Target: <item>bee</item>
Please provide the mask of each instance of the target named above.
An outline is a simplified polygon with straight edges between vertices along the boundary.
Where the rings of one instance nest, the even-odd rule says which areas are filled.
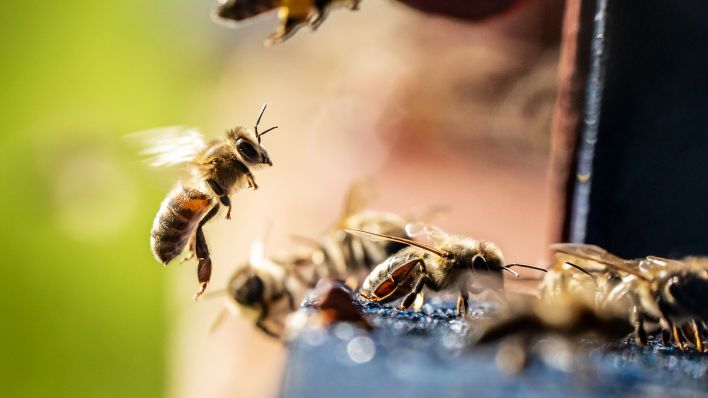
[[[467,237],[448,234],[437,228],[420,223],[414,223],[406,225],[406,232],[409,237],[424,236],[433,241],[432,246],[409,239],[359,230],[348,230],[352,235],[378,240],[385,240],[401,243],[408,246],[375,267],[364,281],[359,293],[364,300],[386,303],[403,298],[399,309],[407,310],[421,293],[424,287],[434,291],[454,289],[459,292],[456,305],[458,316],[467,313],[469,293],[477,294],[487,290],[493,290],[501,295],[504,284],[502,272],[505,270],[519,276],[509,268],[516,266],[538,269],[540,268],[519,264],[505,265],[501,250],[492,242],[472,239]],[[471,282],[481,282],[480,286],[472,287]]]
[[[212,17],[215,21],[225,23],[237,23],[274,10],[278,10],[279,27],[276,32],[269,36],[265,41],[265,45],[272,45],[284,42],[302,27],[308,25],[312,30],[316,30],[326,18],[331,9],[345,7],[357,11],[360,0],[221,0],[212,13]]]
[[[598,294],[598,306],[603,309],[609,306],[624,308],[625,313],[634,327],[636,339],[641,345],[646,344],[648,334],[652,328],[660,328],[664,334],[671,334],[677,346],[681,349],[685,349],[683,340],[693,340],[698,351],[703,352],[702,332],[708,320],[708,263],[699,258],[686,258],[685,261],[667,259],[654,256],[630,260],[622,259],[596,246],[581,244],[560,244],[551,247],[559,253],[560,258],[568,259],[594,267],[592,272],[588,271],[595,281],[601,280],[594,289]]]
[[[583,338],[609,342],[623,337],[632,331],[632,327],[628,319],[620,314],[601,310],[590,302],[585,295],[574,292],[567,292],[548,298],[524,297],[518,296],[508,302],[507,310],[502,315],[480,320],[470,327],[466,339],[470,347],[494,343],[499,343],[495,361],[500,370],[516,375],[527,366],[529,357],[535,353],[547,361],[555,362],[563,350],[573,356],[577,355],[578,341]],[[554,355],[549,358],[544,355],[548,347],[552,344]]]
[[[367,273],[375,266],[405,246],[397,242],[383,241],[374,241],[370,239],[358,237],[344,232],[348,229],[364,230],[386,235],[401,237],[407,237],[405,230],[408,220],[420,217],[416,214],[406,218],[392,212],[365,210],[373,195],[370,181],[366,178],[353,183],[347,191],[340,216],[335,224],[318,240],[311,239],[295,236],[299,241],[306,243],[313,249],[314,275],[315,279],[327,278],[359,280],[361,275]]]
[[[284,329],[286,316],[295,310],[295,292],[303,290],[302,280],[298,279],[292,267],[305,266],[309,258],[305,256],[291,256],[280,258],[269,258],[265,256],[264,238],[253,243],[251,247],[251,254],[248,262],[238,267],[229,280],[226,290],[226,308],[219,315],[212,326],[212,331],[222,322],[227,312],[254,321],[256,327],[267,335],[276,338],[280,338]]]
[[[471,329],[469,337],[473,343],[485,343],[499,340],[508,336],[519,336],[528,343],[537,338],[548,335],[554,334],[574,339],[579,337],[592,335],[607,340],[621,338],[631,332],[632,328],[627,318],[613,312],[601,311],[581,294],[571,293],[563,293],[548,299],[529,298],[513,301],[506,314],[498,318],[483,322],[481,327]]]
[[[197,273],[200,286],[196,294],[195,299],[203,294],[210,280],[212,264],[202,227],[216,215],[222,205],[228,208],[225,218],[230,219],[231,207],[231,196],[236,190],[246,187],[258,189],[252,171],[267,165],[272,167],[272,162],[266,150],[261,144],[261,137],[278,126],[272,127],[262,132],[258,132],[258,126],[266,108],[264,104],[253,130],[241,126],[228,130],[225,137],[205,143],[198,132],[194,131],[181,132],[181,136],[174,131],[154,139],[151,147],[144,153],[153,155],[152,164],[156,166],[185,163],[192,169],[193,181],[179,181],[162,203],[153,223],[150,242],[152,251],[156,259],[165,265],[179,255],[189,243],[189,259],[195,256],[198,260]]]

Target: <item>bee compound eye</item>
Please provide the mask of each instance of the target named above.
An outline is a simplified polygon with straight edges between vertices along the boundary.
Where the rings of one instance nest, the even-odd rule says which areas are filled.
[[[252,143],[244,139],[239,139],[236,145],[238,152],[242,155],[244,159],[252,163],[258,162],[260,158],[259,152]]]

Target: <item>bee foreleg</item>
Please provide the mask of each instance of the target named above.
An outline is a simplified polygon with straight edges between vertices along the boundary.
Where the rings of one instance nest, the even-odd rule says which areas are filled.
[[[231,203],[230,199],[226,193],[226,192],[216,181],[212,179],[208,179],[207,182],[211,188],[218,197],[222,205],[228,207],[227,213],[226,215],[226,219],[230,219],[231,209]],[[250,181],[249,184],[250,187]]]
[[[642,315],[639,312],[636,306],[632,308],[632,312],[630,320],[635,330],[635,338],[639,345],[643,346],[647,344],[648,339],[646,329],[645,329]]]
[[[249,171],[246,175],[247,180],[249,188],[254,188],[252,189],[256,190],[258,189],[258,185],[256,184],[254,176]]]
[[[197,299],[204,293],[210,279],[211,273],[211,260],[210,260],[208,247],[203,232],[203,225],[216,215],[219,209],[219,205],[217,203],[200,221],[195,234],[195,249],[196,255],[199,260],[197,270],[200,287],[194,298]]]
[[[413,289],[403,300],[400,307],[400,310],[407,310],[414,302],[416,298],[421,292],[426,282],[426,278],[423,273],[416,281]]]
[[[463,314],[467,314],[468,310],[469,300],[469,294],[467,286],[466,287],[464,283],[460,288],[460,294],[457,300],[457,312],[458,316],[462,316]]]

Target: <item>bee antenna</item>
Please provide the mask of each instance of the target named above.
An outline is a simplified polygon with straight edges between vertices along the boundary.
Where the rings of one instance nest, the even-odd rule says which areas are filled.
[[[505,267],[511,268],[512,267],[519,267],[523,268],[532,269],[544,272],[544,273],[549,271],[545,269],[540,267],[525,264],[515,263],[513,264],[509,264]]]
[[[266,109],[267,105],[267,103],[264,103],[262,108],[257,119],[254,129],[255,130],[255,134],[258,140],[258,141],[260,145],[260,135],[263,135],[258,133],[258,126]]]
[[[516,272],[512,270],[511,270],[509,266],[502,266],[501,268],[506,271],[512,274],[516,277],[518,278],[520,275]]]
[[[261,133],[256,133],[258,140],[259,145],[261,141],[261,137],[267,133],[273,130],[278,128],[278,126],[274,126],[270,128]]]

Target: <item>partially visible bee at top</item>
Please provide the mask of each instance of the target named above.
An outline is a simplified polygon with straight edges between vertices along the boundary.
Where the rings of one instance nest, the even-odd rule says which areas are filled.
[[[687,258],[683,261],[667,259],[653,256],[632,260],[622,259],[596,246],[581,244],[562,244],[551,246],[559,253],[559,257],[562,261],[585,264],[579,267],[594,267],[592,271],[585,270],[594,281],[600,281],[594,291],[599,292],[597,301],[600,308],[624,306],[626,314],[634,326],[637,340],[641,344],[646,344],[648,333],[657,326],[672,335],[679,349],[685,349],[684,340],[693,341],[698,351],[703,352],[704,348],[702,336],[708,322],[708,268],[708,262],[699,258]],[[598,271],[598,267],[604,268],[604,272]]]
[[[154,166],[185,164],[191,169],[192,178],[178,182],[162,203],[153,223],[150,243],[155,258],[165,265],[181,253],[189,243],[189,258],[196,256],[198,260],[197,274],[200,285],[194,299],[202,295],[209,283],[212,265],[202,227],[216,215],[222,205],[228,208],[225,218],[230,219],[231,205],[231,195],[241,188],[258,188],[252,172],[264,166],[272,166],[272,162],[266,150],[261,144],[261,137],[278,126],[272,127],[262,132],[258,132],[258,126],[265,109],[264,104],[253,130],[242,127],[230,128],[224,137],[205,143],[199,131],[176,128],[146,132],[149,146],[144,153],[153,156],[150,163]]]
[[[316,30],[326,18],[329,12],[335,8],[347,8],[357,11],[360,0],[221,0],[215,8],[211,17],[218,22],[227,23],[237,23],[277,9],[278,13],[279,25],[278,30],[266,39],[265,44],[272,45],[284,42],[303,26],[309,26],[312,30]]]
[[[409,245],[374,268],[367,277],[359,291],[360,296],[365,300],[386,303],[403,298],[399,309],[406,310],[411,306],[424,287],[434,291],[439,291],[453,289],[458,291],[457,308],[458,315],[467,314],[469,293],[478,294],[486,290],[492,290],[501,294],[504,284],[502,272],[507,271],[519,275],[509,269],[514,266],[537,269],[536,267],[519,264],[505,265],[501,250],[492,242],[472,239],[467,237],[448,234],[437,228],[420,223],[413,223],[406,226],[407,235],[411,237],[424,236],[432,240],[433,245],[427,245],[410,239],[357,230],[348,230],[352,235],[378,240],[385,240]]]

